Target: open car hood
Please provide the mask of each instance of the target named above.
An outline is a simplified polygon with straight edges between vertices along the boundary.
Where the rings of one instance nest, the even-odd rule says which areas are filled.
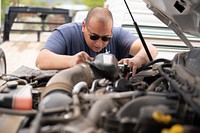
[[[200,37],[200,1],[198,0],[144,0],[144,1],[147,5],[148,8],[153,11],[154,15],[164,23],[176,33],[181,39],[189,48],[193,48],[192,44],[189,41],[184,34],[185,33],[190,34],[195,36]]]

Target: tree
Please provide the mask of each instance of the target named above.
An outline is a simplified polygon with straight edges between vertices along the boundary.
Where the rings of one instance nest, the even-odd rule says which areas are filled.
[[[6,6],[9,6],[11,2],[10,0],[1,0],[1,25],[4,21],[5,14],[5,10]]]
[[[104,6],[104,4],[105,0],[83,0],[81,1],[85,4],[90,8],[97,6],[102,6],[100,7]]]
[[[5,23],[4,22],[5,14],[5,10],[7,6],[17,6],[22,5],[29,6],[27,5],[36,6],[46,6],[49,4],[46,2],[40,2],[37,0],[1,0],[1,24]]]

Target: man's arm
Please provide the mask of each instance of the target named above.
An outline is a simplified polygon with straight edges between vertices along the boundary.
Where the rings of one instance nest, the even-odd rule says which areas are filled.
[[[133,56],[132,58],[126,58],[119,61],[119,64],[126,64],[131,67],[132,67],[132,71],[133,75],[134,76],[136,72],[136,69],[142,66],[142,65],[147,63],[148,61],[149,63],[149,57],[148,57],[146,52],[140,40],[141,39],[137,39],[132,45],[130,49],[130,50],[129,54]],[[147,43],[147,46],[151,55],[153,59],[155,59],[158,53],[157,48],[150,43]]]
[[[91,59],[89,55],[85,52],[83,51],[76,54],[72,56],[68,55],[62,55],[56,54],[52,52],[47,49],[42,49],[39,53],[36,60],[36,63],[35,63],[38,68],[43,69],[64,69],[72,67],[77,64],[82,63],[87,61],[85,60],[89,60]]]

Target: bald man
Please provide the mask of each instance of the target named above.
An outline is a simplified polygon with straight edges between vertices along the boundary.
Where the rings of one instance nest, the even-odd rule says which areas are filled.
[[[150,61],[149,60],[140,40],[140,39],[129,32],[125,30],[120,27],[113,27],[113,18],[111,12],[106,8],[98,7],[94,7],[89,11],[87,16],[85,20],[81,23],[75,23],[77,22],[69,23],[60,26],[52,32],[45,45],[39,53],[36,62],[36,66],[41,69],[64,69],[72,67],[77,64],[85,62],[88,60],[90,60],[98,54],[100,53],[104,53],[107,51],[115,55],[119,62],[119,64],[126,64],[131,67],[133,71],[133,76],[135,73],[137,68],[146,63]],[[157,55],[157,49],[151,44],[147,42],[147,46],[154,60]]]

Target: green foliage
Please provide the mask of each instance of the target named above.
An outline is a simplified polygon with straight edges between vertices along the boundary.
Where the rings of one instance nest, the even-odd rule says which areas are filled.
[[[18,3],[22,6],[46,6],[49,4],[46,2],[38,2],[38,0],[20,0],[19,2],[21,3]],[[2,4],[1,2],[1,24],[5,23],[4,22],[5,14],[5,8],[8,6],[13,6],[11,5],[14,0],[1,0]],[[17,0],[16,1],[17,3]]]
[[[1,0],[1,24],[3,24],[5,16],[5,10],[6,6],[9,6],[11,2],[10,0]]]
[[[105,0],[83,0],[81,1],[85,4],[90,8],[98,6],[101,6],[101,8],[104,4]]]
[[[82,3],[88,6],[89,8],[89,9],[96,6],[101,6],[101,8],[104,4],[105,0],[76,0],[75,2],[75,0],[72,2],[76,3],[80,3],[78,4]],[[27,6],[50,6],[52,5],[48,5],[51,3],[45,2],[40,2],[37,0],[19,0],[20,3],[20,5]],[[10,5],[13,1],[17,2],[18,0],[1,0],[1,24],[3,24],[5,15],[5,10],[6,6],[10,6]],[[59,1],[58,3],[54,3],[54,7],[56,5],[59,5]]]
[[[37,0],[20,0],[20,4],[22,5],[29,6],[46,6],[47,4],[47,2],[40,2]]]

